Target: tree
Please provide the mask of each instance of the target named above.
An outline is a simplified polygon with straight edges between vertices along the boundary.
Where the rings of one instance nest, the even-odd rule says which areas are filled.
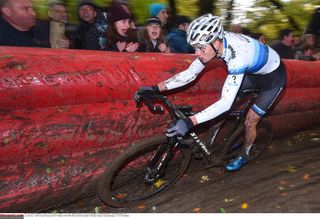
[[[247,27],[253,32],[261,32],[270,40],[278,38],[278,32],[280,29],[289,28],[293,29],[294,33],[299,36],[301,36],[309,21],[312,13],[316,6],[316,1],[312,2],[308,0],[294,0],[283,2],[285,1],[269,0],[268,1],[262,0],[256,0],[253,6],[247,13],[247,17],[250,21]]]
[[[198,1],[199,9],[199,14],[198,14],[199,16],[205,14],[210,13],[214,13],[216,9],[215,4],[216,6],[216,0],[200,0]]]

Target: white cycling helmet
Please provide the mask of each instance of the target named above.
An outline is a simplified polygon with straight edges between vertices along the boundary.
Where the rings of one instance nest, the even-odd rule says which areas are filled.
[[[213,16],[212,14],[208,13],[196,19],[190,23],[187,33],[187,42],[192,46],[198,45],[203,46],[205,46],[209,44],[218,38],[219,39],[223,39],[224,35],[224,30],[220,20],[218,16]]]

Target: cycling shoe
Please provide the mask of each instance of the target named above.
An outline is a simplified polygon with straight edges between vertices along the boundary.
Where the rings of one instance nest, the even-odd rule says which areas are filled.
[[[249,159],[249,157],[245,155],[240,155],[242,156],[239,156],[232,161],[233,162],[228,163],[225,167],[227,171],[236,171],[242,168],[244,165],[248,163]]]

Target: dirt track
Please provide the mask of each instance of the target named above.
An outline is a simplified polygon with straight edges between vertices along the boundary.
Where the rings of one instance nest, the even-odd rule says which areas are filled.
[[[46,212],[65,213],[92,213],[96,212],[103,213],[142,213],[146,212],[155,213],[188,213],[195,212],[210,213],[225,212],[229,213],[234,212],[259,212],[263,213],[270,212],[320,212],[320,127],[311,130],[297,133],[293,135],[274,140],[267,153],[261,160],[250,163],[238,172],[221,176],[217,178],[217,171],[212,169],[208,170],[199,170],[196,164],[192,165],[183,178],[171,189],[166,192],[160,197],[154,201],[130,208],[115,209],[106,206],[95,196],[84,199],[72,204],[55,209],[51,209]]]

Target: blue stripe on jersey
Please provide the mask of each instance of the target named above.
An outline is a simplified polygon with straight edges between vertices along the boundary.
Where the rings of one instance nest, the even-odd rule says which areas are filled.
[[[246,72],[247,67],[245,65],[244,67],[240,67],[235,69],[230,69],[228,70],[229,74],[244,74],[242,73]]]
[[[269,50],[267,46],[262,44],[255,40],[254,42],[255,52],[255,59],[254,59],[252,64],[248,67],[247,72],[250,73],[254,73],[260,70],[266,63],[268,59]]]
[[[252,109],[252,110],[258,114],[258,115],[263,116],[267,113],[256,105],[255,104],[251,107]]]

